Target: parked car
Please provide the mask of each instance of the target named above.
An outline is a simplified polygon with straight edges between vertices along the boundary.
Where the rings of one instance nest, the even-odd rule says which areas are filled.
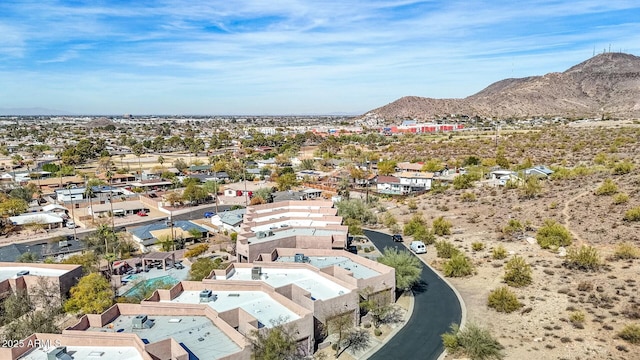
[[[148,216],[148,214],[147,213],[143,211],[140,211],[136,214],[139,216],[143,216],[141,217]]]
[[[392,234],[392,238],[394,242],[403,242],[403,238],[402,235],[398,234],[394,234],[393,236]]]
[[[204,215],[205,218],[210,218],[216,215],[216,213],[214,212],[205,212]]]
[[[70,229],[75,229],[73,228],[79,227],[72,221],[68,221],[67,220],[66,227]]]
[[[410,249],[415,253],[418,254],[427,253],[426,246],[422,241],[412,241],[410,245]]]

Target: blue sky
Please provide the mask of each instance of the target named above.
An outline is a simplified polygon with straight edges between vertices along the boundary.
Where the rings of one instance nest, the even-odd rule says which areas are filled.
[[[466,97],[499,80],[562,71],[606,49],[640,55],[640,3],[634,0],[535,0],[531,1],[493,0],[462,1],[361,0],[246,0],[225,1],[205,0],[1,0],[0,13],[0,108],[43,108],[63,110],[77,114],[359,114],[409,95],[439,98]]]

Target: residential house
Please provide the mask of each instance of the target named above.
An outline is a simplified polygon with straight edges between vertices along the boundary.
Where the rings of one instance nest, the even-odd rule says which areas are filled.
[[[218,229],[235,232],[240,232],[240,226],[243,222],[243,218],[246,212],[246,209],[237,209],[235,210],[230,210],[218,213],[211,218],[211,223],[217,227]]]
[[[424,165],[423,163],[400,162],[396,164],[396,171],[401,172],[421,172]]]
[[[0,298],[4,298],[11,293],[19,291],[26,291],[29,295],[38,291],[40,282],[43,280],[52,285],[56,291],[53,296],[65,297],[68,293],[72,286],[74,286],[82,275],[82,266],[78,265],[50,264],[28,263],[0,262]]]
[[[400,178],[393,176],[385,176],[379,175],[376,180],[376,188],[377,192],[384,194],[397,195],[406,195],[410,194],[411,190],[411,186],[400,183]]]
[[[433,178],[433,173],[423,172],[403,172],[398,175],[401,185],[406,185],[410,187],[410,192],[417,192],[426,191],[430,190]]]
[[[554,171],[547,167],[543,165],[541,165],[530,168],[524,170],[525,177],[534,176],[532,177],[545,178],[549,178],[554,172]]]
[[[175,220],[172,225],[168,222],[157,222],[146,225],[126,228],[127,232],[131,234],[133,239],[138,243],[141,251],[146,252],[148,247],[154,245],[160,238],[167,237],[175,239],[184,240],[193,239],[194,235],[191,233],[194,229],[203,235],[201,237],[208,237],[208,232],[205,228],[188,221]]]
[[[510,170],[500,169],[490,171],[489,176],[489,183],[494,186],[505,186],[509,181],[514,182],[518,184],[522,183],[523,181],[516,172]]]

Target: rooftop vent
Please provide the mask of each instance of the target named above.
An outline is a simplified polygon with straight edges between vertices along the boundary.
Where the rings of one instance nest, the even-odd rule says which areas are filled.
[[[47,354],[47,360],[73,360],[73,359],[67,352],[67,351],[66,347],[56,347]]]
[[[31,274],[29,270],[22,270],[17,273],[17,276],[23,276]]]
[[[260,280],[261,272],[261,267],[253,267],[251,271],[251,279],[254,280]]]
[[[200,302],[210,302],[211,297],[212,295],[212,291],[207,289],[200,291],[199,298]]]
[[[146,315],[136,315],[132,320],[132,328],[135,329],[147,329],[152,328],[154,324],[153,320],[149,319]]]
[[[100,351],[92,351],[87,355],[90,357],[102,357],[105,353],[106,352]]]

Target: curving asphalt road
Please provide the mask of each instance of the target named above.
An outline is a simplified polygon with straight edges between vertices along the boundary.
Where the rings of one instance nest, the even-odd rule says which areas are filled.
[[[378,351],[369,358],[376,360],[401,359],[437,359],[444,350],[441,339],[441,334],[448,332],[452,323],[460,324],[462,315],[461,306],[453,290],[432,270],[428,267],[423,265],[420,282],[413,290],[415,298],[414,310],[407,324],[390,340]],[[400,250],[408,250],[404,245],[393,242],[390,235],[374,231],[365,230],[365,234],[381,251],[386,247],[394,247]]]

